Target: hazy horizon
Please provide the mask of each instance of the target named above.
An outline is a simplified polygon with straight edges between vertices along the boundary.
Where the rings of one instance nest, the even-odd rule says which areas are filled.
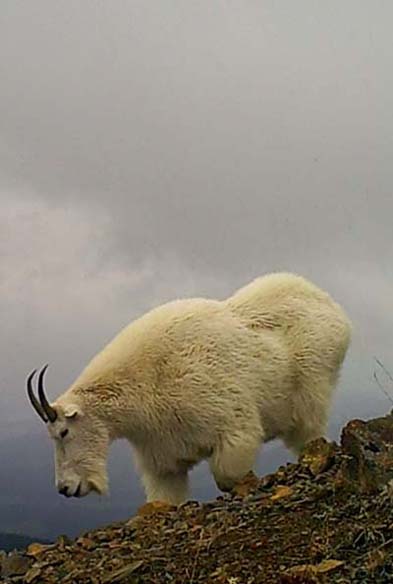
[[[330,435],[336,439],[343,424],[353,417],[368,418],[388,412],[392,404],[373,380],[376,356],[393,372],[392,233],[393,203],[391,169],[393,142],[391,42],[392,3],[363,1],[298,3],[253,2],[143,3],[131,0],[113,3],[37,0],[33,3],[5,0],[0,5],[0,255],[0,310],[2,314],[0,420],[0,531],[16,531],[34,535],[69,533],[131,514],[143,498],[126,445],[116,445],[111,455],[112,496],[104,502],[92,497],[71,503],[55,494],[52,453],[46,431],[26,400],[25,384],[27,373],[49,362],[48,393],[53,398],[66,389],[93,355],[126,324],[150,308],[176,297],[203,296],[223,298],[255,277],[269,271],[288,270],[303,274],[330,292],[344,307],[354,323],[354,336],[332,412]],[[273,445],[260,458],[257,471],[271,470],[290,455],[280,446]],[[203,466],[193,477],[196,496],[214,496],[214,485]],[[393,397],[393,386],[383,374],[380,380]]]

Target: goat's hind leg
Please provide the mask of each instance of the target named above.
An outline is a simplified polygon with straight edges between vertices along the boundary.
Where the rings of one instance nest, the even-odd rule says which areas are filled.
[[[294,399],[293,414],[293,422],[291,428],[281,436],[284,443],[294,454],[299,455],[307,443],[321,437],[326,437],[327,426],[330,409],[330,405],[333,388],[330,380],[326,379],[316,384],[305,386],[302,387]]]

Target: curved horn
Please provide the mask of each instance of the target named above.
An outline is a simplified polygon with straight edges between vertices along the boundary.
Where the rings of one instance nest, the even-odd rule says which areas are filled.
[[[44,386],[43,381],[45,373],[48,367],[48,364],[39,372],[38,387],[38,396],[42,407],[49,421],[53,423],[57,418],[57,413],[54,408],[51,407],[45,395],[44,390]]]
[[[34,370],[29,376],[27,380],[27,391],[31,404],[33,408],[45,423],[47,423],[48,419],[46,415],[44,410],[34,394],[32,385],[32,381],[35,375],[37,370]]]

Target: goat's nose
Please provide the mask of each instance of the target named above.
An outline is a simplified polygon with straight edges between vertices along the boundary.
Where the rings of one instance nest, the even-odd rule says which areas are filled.
[[[64,485],[58,489],[59,493],[67,497],[71,496],[68,493],[68,486]]]

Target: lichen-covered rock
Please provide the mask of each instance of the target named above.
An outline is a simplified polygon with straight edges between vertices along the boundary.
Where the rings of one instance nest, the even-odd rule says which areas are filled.
[[[318,439],[313,441],[306,445],[299,459],[299,463],[309,469],[311,473],[315,476],[329,469],[334,462],[337,449],[337,444],[329,442],[323,438]]]
[[[353,420],[346,425],[342,431],[341,442],[343,461],[341,469],[341,477],[348,487],[357,489],[365,493],[376,493],[393,479],[393,418],[392,414],[365,422],[361,420]]]

